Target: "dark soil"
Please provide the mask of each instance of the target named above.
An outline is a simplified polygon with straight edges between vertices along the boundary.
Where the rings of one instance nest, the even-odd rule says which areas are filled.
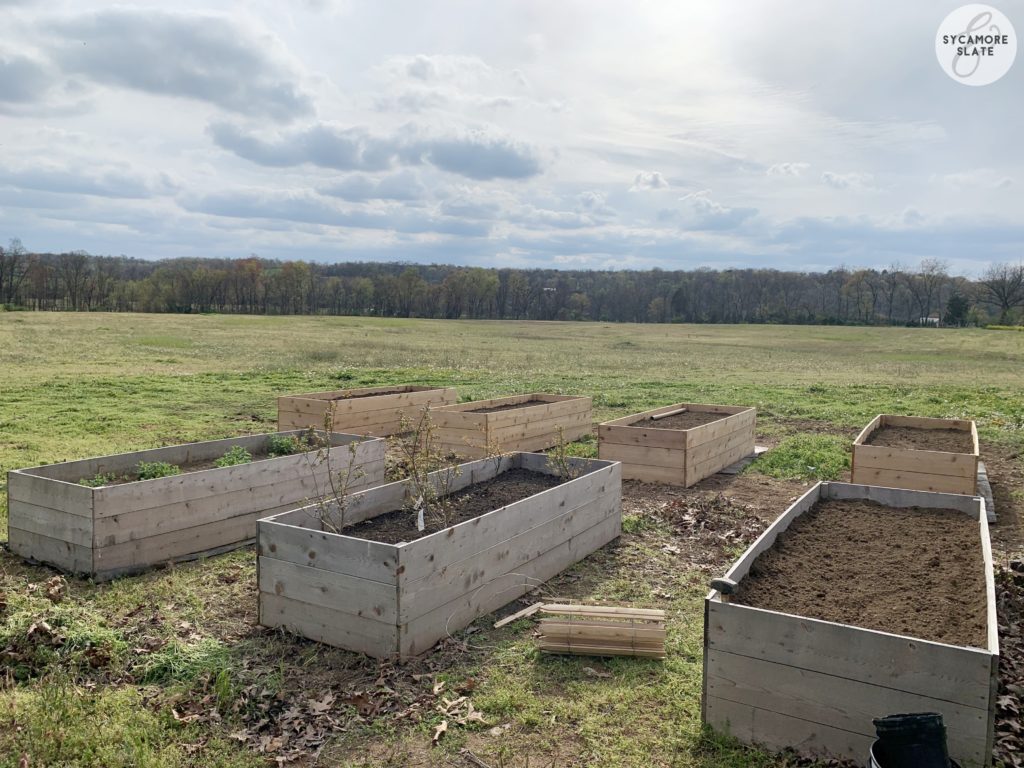
[[[729,414],[691,411],[686,411],[682,413],[656,420],[645,417],[633,422],[628,426],[665,429],[684,430],[716,421],[726,418]]]
[[[204,470],[212,469],[217,467],[216,462],[220,457],[198,461],[189,462],[178,466],[182,475]],[[134,471],[129,473],[125,473],[116,477],[113,481],[107,483],[104,487],[125,484],[139,481],[138,475]],[[253,463],[273,458],[281,458],[277,455],[271,456],[266,452],[257,452],[252,454],[252,461],[243,463]]]
[[[973,453],[973,440],[970,432],[953,429],[927,429],[908,427],[884,426],[867,437],[866,444],[876,446],[959,453]]]
[[[563,483],[559,477],[522,469],[512,469],[487,482],[479,483],[457,492],[449,497],[451,504],[448,510],[449,526],[470,520]],[[425,518],[426,528],[423,532],[417,530],[415,513],[405,509],[388,512],[346,528],[344,535],[390,544],[412,541],[444,529],[445,525],[441,519],[433,519],[429,511]]]
[[[466,412],[471,413],[493,413],[517,409],[534,406],[549,404],[548,401],[538,400],[532,400],[519,403],[477,408]]]
[[[757,558],[747,576],[742,580],[736,602],[751,606],[961,646],[985,647],[987,637],[984,565],[977,522],[957,511],[916,508],[896,509],[861,500],[825,500],[815,505],[781,534],[772,548]]]
[[[354,399],[360,399],[370,397],[376,397],[397,394],[403,394],[406,392],[398,391],[383,391],[381,392],[373,392],[345,395],[341,395],[330,399],[333,401],[338,401]]]

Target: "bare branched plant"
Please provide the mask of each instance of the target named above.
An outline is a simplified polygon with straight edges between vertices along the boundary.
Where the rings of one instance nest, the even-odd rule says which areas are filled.
[[[563,481],[573,480],[580,476],[582,471],[573,457],[569,454],[567,444],[565,440],[563,428],[560,424],[557,428],[557,444],[547,452],[548,464]]]
[[[443,454],[439,446],[436,427],[431,416],[429,407],[424,407],[414,420],[403,415],[400,421],[400,436],[395,444],[404,463],[409,487],[406,500],[406,507],[417,516],[417,530],[424,531],[428,520],[443,527],[451,525],[454,518],[454,507],[451,496],[455,480],[462,472],[457,460]]]
[[[357,462],[359,441],[355,440],[348,444],[348,459],[346,465],[341,467],[336,466],[331,443],[336,403],[332,402],[324,416],[322,432],[311,427],[302,438],[307,445],[316,448],[316,455],[311,458],[306,454],[313,479],[315,495],[312,505],[312,514],[321,522],[323,530],[339,534],[345,527],[352,486],[360,481],[366,473]],[[317,479],[317,468],[326,465],[326,485],[322,490]]]

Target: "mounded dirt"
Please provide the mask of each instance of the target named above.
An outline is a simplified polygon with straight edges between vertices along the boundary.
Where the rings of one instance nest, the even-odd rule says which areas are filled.
[[[482,407],[465,412],[472,413],[493,413],[517,409],[534,406],[549,404],[548,401],[540,400],[531,400],[520,403],[509,404],[487,407]]]
[[[957,511],[916,508],[896,509],[862,500],[824,500],[796,520],[778,538],[774,546],[756,559],[748,575],[741,581],[736,603],[955,645],[985,647],[987,634],[984,565],[977,521]]]
[[[866,444],[876,446],[958,453],[973,453],[973,442],[971,432],[953,429],[927,429],[908,427],[884,426],[873,433],[866,439]]]
[[[628,425],[635,427],[646,427],[650,428],[684,430],[716,421],[726,418],[729,414],[691,411],[686,411],[679,414],[655,420],[645,417]]]
[[[560,477],[522,469],[512,469],[487,482],[479,483],[457,492],[449,497],[451,505],[448,510],[449,526],[470,520],[563,483]],[[428,512],[425,517],[426,529],[422,532],[417,530],[415,513],[405,509],[391,511],[349,527],[344,530],[345,535],[391,544],[415,540],[445,528],[444,522]]]

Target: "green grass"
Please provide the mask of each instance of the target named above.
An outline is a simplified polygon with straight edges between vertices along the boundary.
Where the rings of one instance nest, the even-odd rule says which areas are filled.
[[[880,412],[977,419],[984,444],[1024,450],[1024,334],[977,330],[456,322],[343,318],[0,313],[0,470],[200,440],[274,431],[277,395],[390,383],[456,385],[463,400],[532,391],[591,394],[599,421],[678,401],[756,405],[759,437],[779,444],[747,471],[788,478],[834,477],[848,465],[847,445],[868,420]],[[22,751],[37,765],[100,766],[255,766],[269,763],[230,736],[242,723],[233,703],[253,685],[297,703],[327,686],[345,686],[358,672],[372,690],[379,672],[353,654],[255,629],[255,572],[251,549],[100,585],[69,578],[69,597],[54,605],[44,595],[51,572],[0,554],[0,648],[15,652],[0,659],[0,768],[15,767]],[[669,657],[663,664],[627,659],[600,664],[612,677],[593,677],[583,670],[595,660],[544,658],[534,652],[527,621],[495,631],[482,619],[466,650],[440,672],[449,680],[478,679],[473,701],[491,725],[510,725],[504,736],[460,727],[435,751],[428,746],[438,715],[429,704],[420,723],[381,716],[356,724],[327,744],[321,765],[445,765],[466,744],[512,766],[548,766],[700,767],[783,766],[784,761],[703,732],[700,727],[701,609],[707,574],[681,567],[668,550],[674,532],[653,518],[630,509],[620,543],[589,558],[549,589],[663,607],[670,613]],[[220,718],[179,723],[172,714],[182,703],[199,701]],[[42,619],[62,638],[58,644],[32,642],[27,631]],[[572,455],[596,455],[592,439],[570,445]],[[6,497],[0,495],[0,537],[6,526]],[[1024,495],[1016,485],[1004,498],[1021,505]]]
[[[800,435],[785,438],[774,448],[756,459],[745,471],[756,472],[780,479],[837,480],[850,466],[850,441],[843,438],[831,435]]]

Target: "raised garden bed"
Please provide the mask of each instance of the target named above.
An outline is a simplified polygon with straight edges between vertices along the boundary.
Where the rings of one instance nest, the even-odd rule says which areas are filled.
[[[299,429],[312,426],[322,430],[326,414],[333,408],[333,430],[337,432],[376,436],[386,436],[398,433],[402,417],[414,421],[424,407],[436,407],[457,402],[456,389],[423,386],[400,385],[361,388],[278,397],[278,430]]]
[[[576,440],[591,432],[592,424],[592,400],[588,397],[533,393],[445,406],[432,411],[432,418],[440,451],[468,458],[480,458],[494,452],[539,451],[558,445],[560,428],[565,442]]]
[[[14,554],[99,580],[143,570],[154,565],[226,551],[253,541],[258,518],[300,505],[327,489],[328,463],[317,460],[316,451],[267,458],[271,437],[303,438],[303,431],[292,431],[201,442],[15,470],[8,473],[9,523],[9,547]],[[360,489],[384,482],[384,441],[342,434],[331,434],[331,464],[336,473],[352,467],[351,489]],[[180,469],[180,474],[137,481],[139,464],[162,462]],[[255,460],[224,467],[210,466],[235,446],[242,446]],[[93,488],[82,484],[83,480],[101,483],[110,481]]]
[[[854,441],[851,478],[854,483],[945,493],[975,495],[980,453],[975,423],[969,420],[928,418],[888,415],[878,415],[866,426]]]
[[[983,500],[971,497],[840,483],[819,483],[802,496],[748,549],[725,576],[737,585],[728,596],[713,588],[705,602],[703,721],[744,741],[777,750],[791,747],[813,756],[846,758],[863,764],[874,736],[873,718],[895,713],[935,711],[944,716],[951,756],[966,767],[990,765],[999,651],[991,550]]]
[[[599,458],[623,462],[623,478],[680,485],[688,487],[753,453],[756,411],[749,407],[678,403],[606,422],[598,426]]]
[[[259,623],[272,627],[285,627],[308,638],[380,658],[407,658],[423,653],[447,635],[528,592],[618,536],[621,529],[621,465],[597,460],[569,459],[578,476],[564,482],[542,454],[516,453],[463,464],[447,488],[452,496],[474,497],[456,524],[420,534],[414,529],[414,513],[405,510],[414,490],[408,479],[353,494],[344,512],[346,525],[339,534],[324,524],[316,509],[303,508],[260,520],[258,527]],[[481,506],[479,499],[493,494],[495,507]],[[510,483],[501,482],[505,474],[514,476]],[[440,484],[444,470],[433,475]]]

